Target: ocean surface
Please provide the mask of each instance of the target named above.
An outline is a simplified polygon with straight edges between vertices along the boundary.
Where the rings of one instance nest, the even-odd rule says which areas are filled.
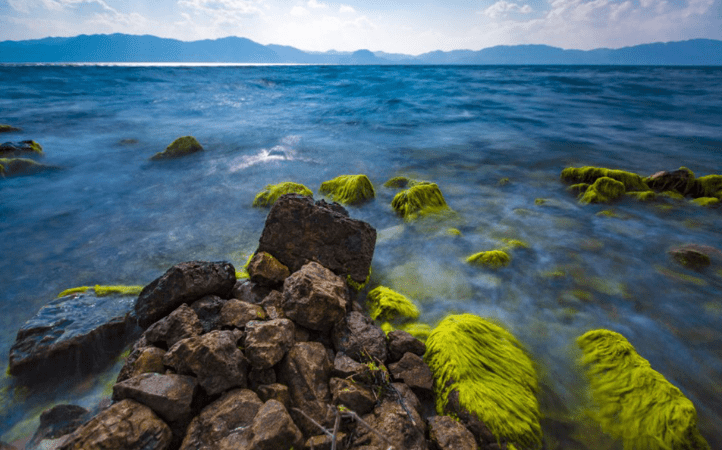
[[[254,196],[267,184],[288,181],[303,183],[316,193],[322,182],[343,174],[366,173],[377,188],[375,201],[348,209],[352,217],[367,221],[379,231],[370,286],[384,285],[413,297],[422,310],[422,321],[432,325],[449,313],[471,312],[501,322],[525,345],[536,362],[542,386],[540,397],[546,416],[545,433],[556,448],[620,448],[620,444],[604,438],[587,418],[589,402],[575,339],[589,329],[606,328],[622,333],[653,366],[695,403],[702,432],[713,448],[722,448],[722,265],[696,272],[677,265],[667,253],[674,246],[692,243],[722,248],[722,209],[698,207],[686,200],[640,203],[625,199],[610,205],[580,205],[558,177],[564,167],[590,165],[629,170],[645,175],[686,165],[698,176],[722,172],[722,68],[683,67],[487,66],[473,67],[274,66],[0,65],[0,122],[22,127],[23,132],[0,135],[2,142],[34,139],[45,148],[44,162],[62,170],[0,180],[0,361],[4,364],[19,327],[62,290],[85,284],[147,284],[178,262],[190,260],[230,260],[239,268],[256,248],[268,209],[251,207]],[[64,401],[91,407],[107,397],[120,363],[97,375],[79,380],[59,379],[52,389],[22,388],[5,377],[0,384],[0,441],[15,441],[33,432],[42,409]],[[383,187],[385,180],[401,175],[437,183],[455,216],[406,223],[389,206],[396,190]],[[464,261],[471,253],[503,247],[503,238],[523,239],[530,247],[511,250],[512,263],[498,270],[471,266]],[[195,135],[206,151],[177,160],[152,163],[149,158],[179,136]],[[451,226],[461,231],[460,237],[446,234]],[[596,214],[612,208],[617,218]],[[576,424],[569,431],[558,419]]]

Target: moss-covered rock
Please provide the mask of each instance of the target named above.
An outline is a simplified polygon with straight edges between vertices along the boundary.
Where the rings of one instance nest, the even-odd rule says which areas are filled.
[[[623,335],[609,330],[600,329],[590,331],[578,338],[577,342],[583,353],[582,364],[586,366],[593,399],[598,407],[594,416],[605,432],[623,441],[625,450],[710,450],[709,446],[698,430],[696,411],[691,401],[684,396],[680,390],[669,382],[659,373],[652,369],[648,361],[640,356]]]
[[[404,177],[406,176],[397,176],[399,177],[394,177],[388,180],[384,183],[384,187],[393,188],[405,188],[413,186],[424,182]]]
[[[475,265],[483,265],[492,268],[498,268],[509,265],[511,261],[510,255],[503,250],[491,250],[477,253],[470,256],[466,259],[466,262]]]
[[[388,321],[402,319],[417,319],[420,313],[418,308],[413,302],[403,295],[386,287],[378,286],[370,291],[367,295],[367,305],[370,317],[374,320]]]
[[[600,177],[588,188],[580,198],[579,202],[583,204],[596,203],[606,203],[612,200],[616,199],[625,194],[625,187],[624,183],[609,177]]]
[[[151,157],[151,160],[158,160],[181,157],[190,154],[204,150],[199,142],[192,136],[183,136],[175,140],[162,152],[157,153]]]
[[[17,132],[22,131],[20,128],[14,127],[10,125],[6,124],[0,124],[0,133],[11,132]]]
[[[590,183],[579,183],[571,185],[567,189],[567,191],[571,192],[578,195],[582,195],[590,187]]]
[[[51,167],[37,162],[33,160],[24,158],[0,158],[0,177],[6,177],[22,175],[28,175],[40,172],[47,169],[50,169]]]
[[[563,181],[577,183],[593,183],[598,179],[604,177],[610,178],[623,183],[626,191],[646,191],[650,189],[645,183],[643,178],[639,175],[631,172],[587,166],[579,168],[566,168],[561,173],[561,178]]]
[[[253,206],[256,207],[272,206],[278,198],[285,194],[294,193],[310,197],[314,196],[313,195],[312,191],[303,185],[298,183],[290,182],[283,182],[273,185],[268,185],[256,195],[253,202]]]
[[[626,192],[625,195],[638,201],[643,202],[647,202],[655,200],[657,198],[657,194],[653,191],[649,190],[650,191],[640,191]]]
[[[708,175],[696,179],[697,189],[693,195],[696,197],[714,197],[722,200],[722,175]]]
[[[537,375],[530,357],[513,335],[501,327],[475,315],[448,315],[431,333],[426,341],[427,350],[424,359],[433,373],[437,413],[461,416],[465,410],[477,417],[499,440],[504,440],[518,448],[531,449],[541,448],[542,431],[539,422],[540,414],[536,394],[538,390]]]
[[[412,220],[424,215],[442,213],[451,211],[446,203],[439,187],[434,183],[428,183],[424,182],[412,186],[396,194],[392,201],[392,207],[396,212],[407,220]]]
[[[327,195],[334,201],[348,205],[355,205],[363,203],[375,197],[375,193],[373,185],[366,175],[361,174],[359,175],[343,175],[322,183],[319,189],[319,193]]]
[[[652,189],[656,191],[674,191],[684,196],[689,194],[695,189],[696,183],[694,173],[689,169],[681,166],[678,170],[669,172],[665,171],[658,172],[643,180]]]
[[[0,157],[10,157],[23,155],[24,156],[43,156],[43,151],[42,146],[33,140],[24,140],[26,141],[14,142],[7,142],[0,145]]]
[[[135,296],[139,295],[143,288],[143,286],[133,285],[96,285],[94,286],[83,286],[67,289],[61,292],[57,297],[62,297],[76,293],[84,293],[91,289],[93,289],[97,297],[102,297],[112,295],[131,295]]]
[[[712,206],[716,205],[720,203],[720,199],[719,199],[715,197],[702,197],[695,199],[691,200],[692,202],[693,203],[699,206]]]

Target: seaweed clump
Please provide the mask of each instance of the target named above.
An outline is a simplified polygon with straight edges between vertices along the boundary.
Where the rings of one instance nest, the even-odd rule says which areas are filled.
[[[431,333],[426,341],[427,349],[424,358],[433,374],[437,413],[459,417],[466,411],[484,423],[497,439],[526,449],[541,448],[542,434],[539,422],[540,414],[536,394],[538,390],[537,375],[531,359],[513,335],[499,326],[473,314],[447,315]]]
[[[61,292],[58,296],[58,298],[77,293],[84,293],[91,289],[93,289],[97,297],[103,297],[111,295],[139,295],[144,286],[134,285],[97,285],[93,286],[83,286],[67,289]]]
[[[382,286],[378,286],[367,293],[367,305],[369,309],[369,314],[372,320],[378,319],[384,321],[396,320],[404,318],[413,319],[417,319],[420,313],[418,308],[413,302],[403,295],[389,288]]]
[[[273,185],[266,185],[263,190],[258,193],[254,199],[253,206],[256,207],[272,206],[280,196],[290,193],[294,193],[311,197],[313,194],[311,190],[301,184],[292,182],[284,182]]]
[[[192,136],[183,136],[175,140],[170,144],[167,147],[163,152],[159,152],[150,158],[152,160],[158,160],[181,157],[193,153],[198,152],[203,150],[203,148],[199,142]]]
[[[626,191],[646,191],[650,190],[648,186],[640,175],[631,172],[587,166],[579,168],[565,168],[561,173],[561,179],[567,182],[592,184],[598,179],[604,177],[613,179],[622,183]]]
[[[328,181],[322,183],[319,189],[319,193],[328,195],[334,201],[348,205],[355,205],[363,203],[375,197],[375,193],[373,185],[366,175],[361,174],[359,175],[342,175]]]
[[[599,408],[595,415],[603,430],[615,438],[622,439],[625,450],[710,450],[709,445],[697,430],[697,414],[692,402],[683,395],[681,391],[651,367],[648,361],[640,356],[623,335],[609,330],[600,329],[587,332],[576,340],[583,353],[582,364],[586,366],[593,398]]]
[[[396,194],[392,201],[392,207],[396,212],[407,220],[412,220],[424,215],[441,213],[451,211],[444,199],[440,189],[436,183],[421,182],[410,187]]]
[[[467,263],[478,265],[483,265],[492,268],[498,268],[509,265],[511,261],[511,256],[503,250],[491,250],[477,253],[470,256],[466,259]]]
[[[609,177],[599,177],[580,197],[580,203],[584,204],[595,203],[605,203],[618,198],[625,194],[625,187],[624,183]]]

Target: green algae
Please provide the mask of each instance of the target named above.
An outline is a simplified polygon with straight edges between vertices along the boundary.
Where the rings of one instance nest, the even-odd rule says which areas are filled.
[[[625,184],[610,177],[601,177],[596,179],[594,183],[586,190],[579,200],[580,204],[601,203],[605,203],[618,198],[625,194]]]
[[[663,192],[659,195],[676,200],[682,200],[684,199],[684,195],[676,191],[668,190]]]
[[[319,193],[327,195],[334,201],[348,205],[356,205],[361,204],[374,198],[375,194],[374,188],[371,182],[366,175],[361,174],[359,175],[342,175],[328,181],[322,183],[319,189]]]
[[[580,195],[587,191],[587,190],[591,185],[588,183],[579,183],[571,185],[567,189],[567,191]]]
[[[47,166],[30,159],[24,158],[0,158],[0,176],[4,177],[7,176],[11,176],[26,173],[33,173],[41,170]]]
[[[473,314],[447,315],[431,333],[426,341],[427,348],[424,358],[433,374],[437,414],[453,414],[454,405],[449,403],[452,392],[458,394],[458,405],[480,419],[498,439],[502,439],[526,449],[540,448],[542,435],[539,422],[540,414],[536,394],[538,390],[537,374],[530,357],[513,335],[501,327]]]
[[[583,353],[581,364],[586,366],[592,397],[598,408],[593,415],[605,432],[623,441],[624,450],[710,450],[709,446],[697,429],[697,414],[692,402],[658,372],[652,369],[648,361],[640,356],[623,335],[609,330],[599,329],[590,331],[578,338],[577,343]]]
[[[722,175],[708,175],[695,179],[698,187],[698,195],[695,197],[714,197],[722,199]]]
[[[97,297],[102,297],[112,295],[139,295],[144,286],[134,285],[97,285],[93,286],[83,286],[67,289],[61,292],[58,296],[58,298],[77,293],[84,293],[91,289],[93,289]]]
[[[427,324],[418,322],[415,322],[402,325],[400,329],[407,332],[417,339],[423,342],[427,340],[429,336],[432,331],[432,327]]]
[[[506,238],[502,238],[501,241],[505,243],[507,247],[508,248],[512,249],[519,248],[523,248],[528,249],[530,245],[526,242],[518,239]]]
[[[311,197],[313,196],[312,191],[303,185],[298,183],[290,182],[284,182],[273,185],[266,185],[263,190],[258,193],[254,199],[252,206],[257,207],[269,207],[273,205],[281,195],[290,193],[294,193]]]
[[[470,256],[466,259],[466,262],[475,265],[483,265],[492,268],[499,268],[504,266],[508,266],[511,261],[511,257],[504,250],[491,250],[477,253]]]
[[[9,132],[18,132],[22,131],[20,128],[14,127],[10,125],[6,124],[0,124],[0,133]]]
[[[241,269],[236,271],[236,279],[250,279],[250,275],[248,272],[248,266],[255,255],[255,253],[251,253],[248,257],[245,263],[241,268]]]
[[[603,210],[597,213],[596,212],[596,216],[608,218],[619,218],[619,216],[615,211],[611,210]]]
[[[703,206],[704,207],[717,205],[720,201],[721,200],[715,197],[702,197],[695,199],[691,200],[691,202],[699,206]]]
[[[393,290],[383,286],[378,286],[370,291],[367,295],[367,304],[371,319],[376,320],[389,321],[403,319],[417,319],[420,313],[418,308],[413,302],[403,295]]]
[[[577,183],[593,183],[598,179],[603,177],[610,178],[623,183],[625,190],[630,191],[646,191],[650,190],[643,178],[639,175],[631,172],[597,167],[585,166],[586,167],[574,168],[570,167],[563,170],[560,176],[563,181]]]
[[[707,281],[697,277],[682,273],[671,270],[660,265],[655,265],[654,267],[657,272],[669,278],[679,281],[692,284],[703,287],[708,285]]]
[[[369,266],[369,271],[365,280],[361,283],[357,282],[351,278],[350,274],[349,273],[346,277],[347,284],[353,289],[358,292],[365,288],[365,287],[368,283],[371,277],[372,272],[372,268],[370,267]]]
[[[535,201],[535,205],[539,205],[537,206],[543,205],[545,204],[547,200],[543,198],[536,198]]]
[[[640,191],[626,192],[625,195],[638,201],[643,202],[647,202],[655,200],[657,198],[657,194],[653,191],[649,190],[650,191]]]
[[[192,136],[184,136],[176,139],[170,144],[167,147],[163,152],[158,152],[149,159],[154,160],[158,160],[181,157],[190,154],[204,150],[199,142]]]
[[[421,216],[451,212],[451,210],[446,203],[440,189],[436,183],[419,183],[408,188],[396,194],[393,199],[391,205],[395,212],[406,220],[413,220]]]
[[[445,234],[449,236],[460,236],[462,235],[461,231],[456,228],[448,228],[445,230]]]
[[[403,176],[398,176],[390,179],[385,182],[382,186],[389,188],[399,188],[403,189],[408,187],[412,187],[416,185],[426,183],[426,182],[413,179]]]
[[[505,178],[501,178],[498,182],[498,186],[504,186],[510,183],[510,179],[507,177],[503,177]]]
[[[386,336],[387,335],[391,332],[396,330],[396,328],[389,322],[383,322],[380,326],[380,327]]]

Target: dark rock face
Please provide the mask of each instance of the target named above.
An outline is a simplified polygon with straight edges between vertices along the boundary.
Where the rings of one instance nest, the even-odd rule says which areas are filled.
[[[146,340],[151,344],[160,347],[169,348],[179,341],[183,339],[200,335],[203,331],[203,327],[194,310],[184,304],[175,310],[169,315],[150,326],[145,333]]]
[[[431,393],[433,386],[433,376],[428,366],[421,357],[412,353],[408,352],[397,362],[389,365],[389,370],[395,379],[402,381],[411,388]]]
[[[471,432],[465,428],[462,424],[448,416],[436,416],[428,419],[429,433],[431,441],[441,450],[477,450],[476,442]]]
[[[285,315],[296,323],[311,330],[324,331],[330,330],[334,324],[343,318],[346,312],[348,304],[347,288],[344,280],[339,277],[329,270],[317,263],[312,262],[305,265],[298,271],[288,277],[284,283],[283,300],[283,310]]]
[[[248,265],[248,271],[251,281],[264,286],[273,287],[281,286],[283,282],[290,274],[289,269],[270,254],[265,252],[257,252]]]
[[[120,382],[144,373],[162,373],[166,370],[163,361],[166,351],[157,347],[151,346],[137,349],[132,352],[127,359],[117,378],[116,382]]]
[[[363,283],[367,278],[375,246],[376,232],[374,228],[364,222],[349,218],[344,209],[338,205],[333,206],[321,201],[315,203],[308,197],[296,194],[286,194],[278,199],[269,212],[259,244],[258,252],[267,252],[274,256],[293,273],[309,262],[314,260],[344,278],[348,275],[356,282]]]
[[[655,173],[645,180],[649,187],[657,191],[666,191],[670,190],[678,192],[683,195],[691,194],[695,187],[695,178],[693,173],[689,170],[679,169],[681,170],[669,171],[664,171]]]
[[[703,246],[690,244],[678,247],[670,250],[669,253],[676,262],[690,269],[699,270],[711,265],[711,259],[710,255],[714,255],[715,252],[720,253],[712,247]]]
[[[271,288],[254,283],[249,280],[238,280],[232,292],[232,298],[240,299],[240,300],[255,304],[259,304],[271,291]]]
[[[253,321],[248,323],[246,328],[245,349],[245,353],[251,364],[254,368],[259,370],[268,369],[276,365],[293,345],[295,340],[295,328],[293,322],[287,319],[278,319],[265,322]]]
[[[134,400],[150,408],[163,419],[168,422],[187,422],[191,416],[191,408],[197,385],[196,380],[190,376],[170,374],[166,375],[155,373],[145,373],[113,385],[113,401],[128,399]]]
[[[222,309],[227,300],[226,300],[214,295],[208,295],[192,303],[190,306],[196,314],[203,328],[203,334],[219,328],[220,316]]]
[[[336,405],[340,404],[345,406],[359,415],[364,415],[372,411],[376,403],[376,398],[370,388],[364,386],[345,379],[337,378],[331,378],[329,385],[333,401]]]
[[[118,353],[125,344],[130,326],[129,313],[133,307],[134,297],[126,296],[114,296],[98,297],[90,293],[70,295],[53,300],[44,307],[18,331],[16,341],[10,350],[9,359],[9,373],[14,376],[41,376],[48,373],[54,374],[87,373],[101,366]]]
[[[77,429],[58,450],[165,450],[169,448],[172,436],[170,428],[150,408],[131,400],[124,400],[111,406]]]
[[[223,326],[239,328],[244,328],[249,321],[263,319],[266,317],[265,312],[261,306],[236,299],[230,299],[222,308],[219,322],[219,326]]]
[[[345,320],[337,324],[334,328],[332,337],[334,346],[337,352],[342,352],[359,362],[364,361],[364,353],[376,358],[383,363],[387,358],[387,352],[386,337],[382,329],[375,325],[371,319],[358,312],[352,311],[346,316]]]
[[[164,364],[173,368],[180,374],[196,376],[199,384],[208,395],[215,395],[235,387],[245,387],[247,383],[248,362],[241,351],[237,346],[234,334],[230,331],[214,331],[200,336],[181,340],[167,352],[164,358]]]
[[[419,356],[423,356],[426,350],[425,344],[421,341],[417,339],[407,332],[400,330],[395,330],[387,334],[388,341],[389,359],[391,361],[397,361],[401,359],[405,353],[410,352]]]
[[[145,328],[167,315],[184,303],[191,303],[207,295],[216,295],[222,298],[229,298],[236,281],[234,266],[227,262],[215,262],[191,261],[178,264],[170,268],[166,273],[149,284],[140,293],[135,308],[139,325]]]
[[[272,384],[262,385],[258,387],[257,391],[260,398],[263,402],[273,399],[280,402],[288,409],[291,405],[291,400],[289,391],[287,386],[279,383],[274,383]]]
[[[77,405],[65,404],[54,406],[54,407],[43,412],[40,417],[40,425],[28,445],[29,448],[36,448],[41,441],[45,439],[56,439],[62,436],[73,432],[86,421],[88,414],[88,410]]]
[[[333,377],[346,378],[363,373],[367,367],[366,365],[356,361],[339,351],[335,356],[332,372]]]
[[[409,408],[409,414],[398,402],[391,400],[384,400],[381,405],[376,407],[373,413],[364,416],[364,420],[375,430],[387,439],[396,449],[421,450],[427,450],[428,446],[425,436],[425,423],[415,410]],[[375,448],[387,448],[388,444],[383,441],[375,434],[363,428],[362,434],[354,443],[353,448],[358,448],[365,445],[369,445]]]
[[[24,155],[28,156],[35,155],[43,155],[43,148],[36,142],[32,140],[24,140],[26,141],[14,142],[7,142],[0,144],[0,157],[8,157]]]

